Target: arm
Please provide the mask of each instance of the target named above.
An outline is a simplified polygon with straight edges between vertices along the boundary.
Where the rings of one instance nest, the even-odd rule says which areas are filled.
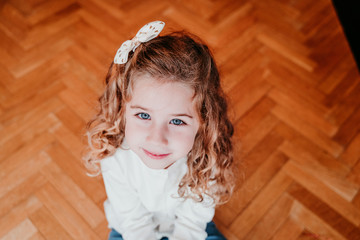
[[[148,240],[156,239],[154,230],[155,226],[152,219],[152,214],[147,211],[140,201],[135,191],[128,183],[123,169],[118,165],[116,163],[115,159],[108,159],[102,162],[103,178],[108,199],[105,205],[106,214],[110,225],[113,228],[121,234],[125,240],[129,240],[150,239]]]
[[[214,215],[215,210],[213,205],[210,205],[207,197],[204,197],[204,202],[196,202],[191,199],[187,199],[175,212],[177,218],[175,222],[175,226],[173,234],[170,238],[170,240],[197,240],[204,239],[208,236],[205,230],[207,223],[211,221]]]

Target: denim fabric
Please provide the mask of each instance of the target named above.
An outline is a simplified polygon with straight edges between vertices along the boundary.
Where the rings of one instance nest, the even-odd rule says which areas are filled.
[[[219,231],[216,227],[214,222],[212,221],[207,224],[206,231],[208,235],[209,236],[205,239],[208,240],[226,240],[226,239]],[[123,239],[120,233],[116,232],[113,228],[111,232],[110,232],[108,240],[123,240]],[[167,240],[169,239],[165,237],[160,240]]]

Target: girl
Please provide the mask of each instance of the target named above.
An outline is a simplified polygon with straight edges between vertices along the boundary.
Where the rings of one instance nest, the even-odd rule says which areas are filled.
[[[157,21],[145,25],[132,40],[125,41],[118,51],[106,77],[106,90],[100,98],[100,110],[96,117],[88,123],[89,154],[86,159],[88,168],[97,173],[102,173],[108,198],[104,204],[107,219],[112,230],[109,239],[143,240],[156,239],[225,239],[211,221],[214,215],[214,207],[228,200],[233,188],[233,177],[231,169],[233,161],[231,139],[234,129],[227,116],[227,105],[220,85],[218,70],[208,47],[192,37],[182,32],[157,37],[164,26],[163,22]]]

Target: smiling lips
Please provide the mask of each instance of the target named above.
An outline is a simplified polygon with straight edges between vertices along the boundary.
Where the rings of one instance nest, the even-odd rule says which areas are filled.
[[[150,158],[158,160],[163,159],[170,155],[171,154],[156,154],[148,151],[144,149],[143,150],[147,156],[151,157]]]

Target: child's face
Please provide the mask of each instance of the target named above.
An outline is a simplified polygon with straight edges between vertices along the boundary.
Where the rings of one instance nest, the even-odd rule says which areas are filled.
[[[162,83],[147,75],[141,75],[135,79],[131,100],[126,105],[126,109],[125,116],[126,120],[125,131],[125,139],[131,150],[133,150],[149,168],[158,169],[164,169],[168,167],[176,161],[186,156],[192,148],[197,131],[199,127],[199,120],[193,100],[194,90],[179,83]]]

